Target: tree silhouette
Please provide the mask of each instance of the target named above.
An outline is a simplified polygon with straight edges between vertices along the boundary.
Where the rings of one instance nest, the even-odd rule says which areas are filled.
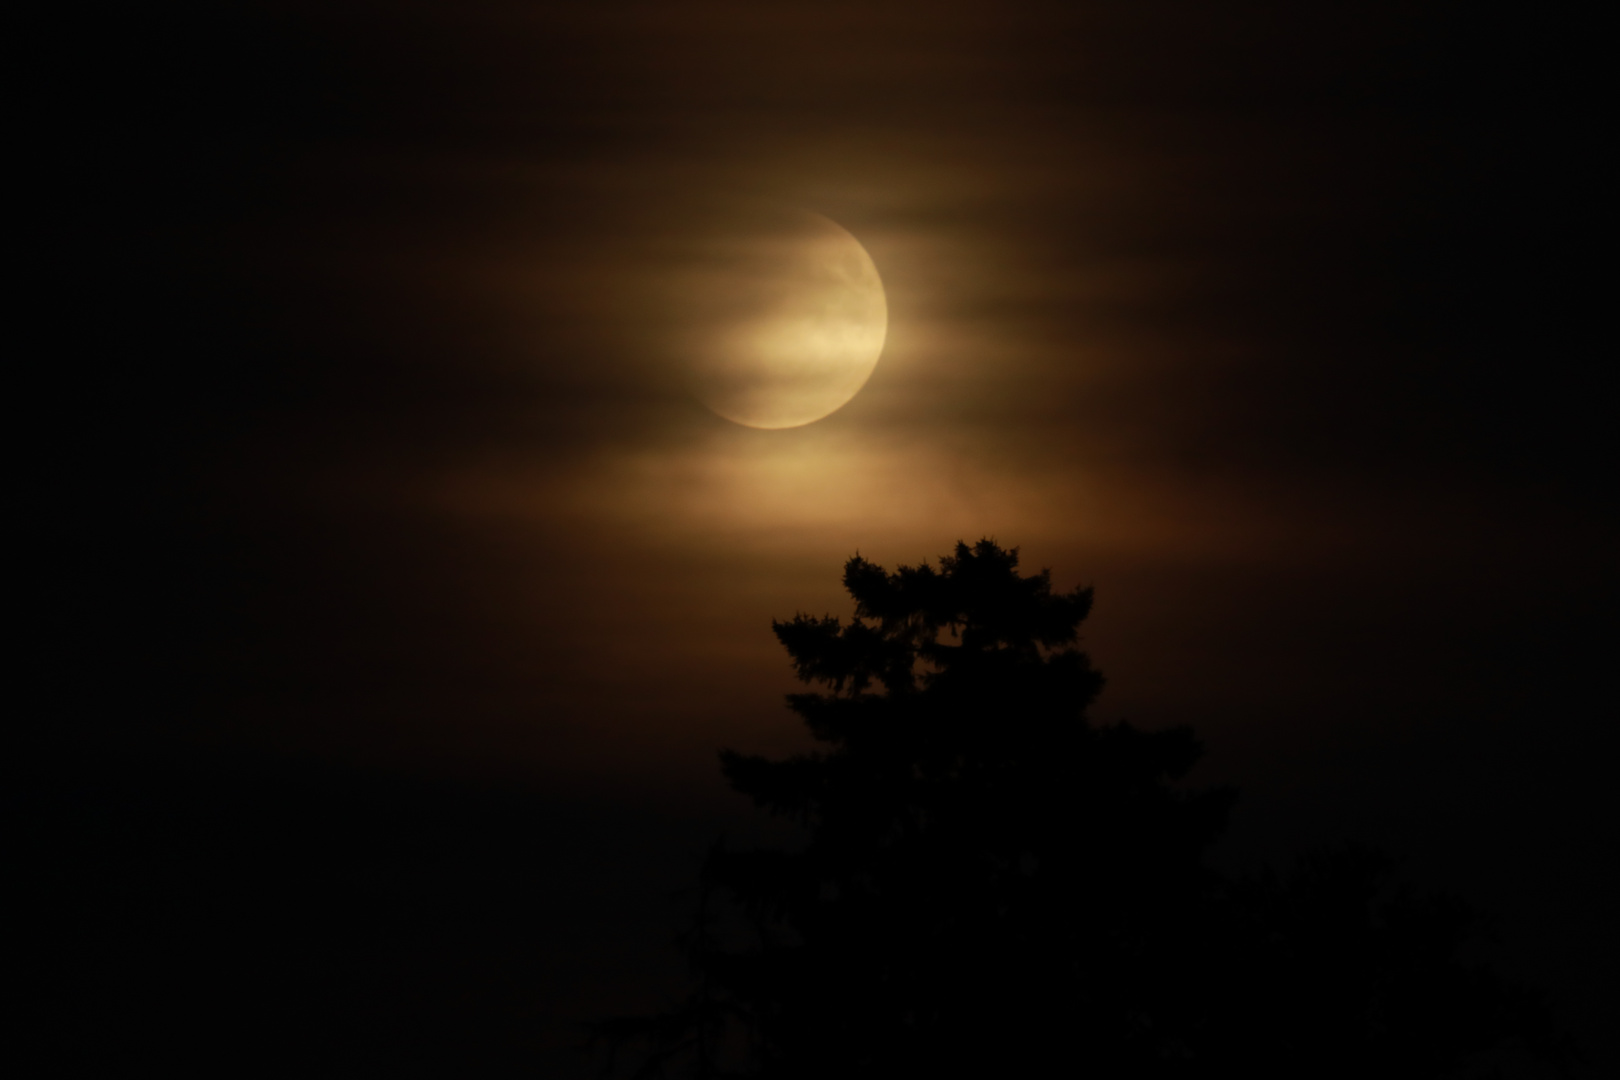
[[[788,696],[819,748],[778,761],[723,751],[723,775],[762,809],[802,824],[808,840],[796,850],[713,850],[704,868],[704,902],[692,948],[701,986],[686,1006],[660,1018],[601,1027],[609,1042],[640,1036],[654,1048],[640,1071],[717,1075],[727,1055],[754,1075],[791,1078],[1096,1071],[1105,1076],[1196,1076],[1238,1066],[1257,1074],[1436,1075],[1460,1067],[1507,1034],[1524,1034],[1543,1052],[1552,1046],[1533,1004],[1455,958],[1473,919],[1459,904],[1387,892],[1387,862],[1358,848],[1320,852],[1289,876],[1228,881],[1204,865],[1204,853],[1224,828],[1235,793],[1178,787],[1202,753],[1190,729],[1145,732],[1125,724],[1093,725],[1085,714],[1104,684],[1078,645],[1078,627],[1091,609],[1091,590],[1054,593],[1048,573],[1019,574],[1017,551],[983,539],[938,561],[889,572],[857,556],[843,570],[856,609],[852,620],[802,615],[772,625],[801,680],[820,689]],[[715,893],[729,899],[746,934],[727,933],[712,915]]]

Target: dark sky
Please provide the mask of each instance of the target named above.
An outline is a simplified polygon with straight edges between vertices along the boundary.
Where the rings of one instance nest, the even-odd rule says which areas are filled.
[[[1084,640],[1109,682],[1098,717],[1196,726],[1211,751],[1199,777],[1244,791],[1225,859],[1272,857],[1314,840],[1355,835],[1398,852],[1418,879],[1460,889],[1497,915],[1515,967],[1541,982],[1601,1056],[1599,1017],[1616,1011],[1606,912],[1620,901],[1601,871],[1617,839],[1604,811],[1615,611],[1614,426],[1595,324],[1600,267],[1594,82],[1577,27],[1455,3],[431,3],[425,1],[89,9],[41,47],[39,191],[35,264],[45,406],[20,401],[39,504],[51,703],[37,723],[46,755],[191,747],[528,790],[626,815],[733,813],[713,760],[719,745],[778,752],[800,740],[780,697],[795,685],[768,623],[798,611],[846,613],[839,567],[855,551],[892,567],[989,535],[1098,597]],[[668,361],[673,314],[649,298],[683,270],[671,241],[699,229],[701,201],[775,199],[834,218],[867,246],[889,292],[889,343],[866,389],[838,413],[802,429],[754,431],[713,416],[687,394]],[[638,889],[669,868],[649,857]]]

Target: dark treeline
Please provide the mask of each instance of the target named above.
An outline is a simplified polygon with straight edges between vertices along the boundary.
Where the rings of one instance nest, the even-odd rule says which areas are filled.
[[[7,760],[4,769],[6,924],[0,939],[7,1000],[5,1059],[16,1076],[84,1077],[137,1072],[190,1077],[582,1077],[592,1075],[579,1021],[607,1008],[650,1007],[679,985],[680,957],[665,955],[680,898],[661,886],[687,875],[717,826],[711,821],[470,782],[396,776],[380,770],[268,755],[149,746],[98,751],[60,749]]]
[[[1495,1076],[1506,1063],[1563,1071],[1576,1057],[1533,993],[1505,981],[1468,955],[1482,919],[1458,897],[1420,894],[1398,880],[1390,857],[1353,844],[1319,848],[1285,871],[1232,876],[1213,871],[1204,857],[1225,826],[1236,792],[1181,783],[1203,753],[1190,728],[1156,731],[1087,722],[1086,712],[1104,684],[1076,643],[1092,592],[1053,593],[1047,573],[1021,576],[1016,552],[984,540],[939,561],[890,573],[856,556],[844,569],[855,618],[797,616],[774,627],[802,679],[823,689],[789,698],[821,749],[779,761],[724,752],[724,776],[759,807],[803,825],[806,841],[794,850],[715,848],[704,869],[704,901],[689,945],[700,982],[684,1006],[659,1016],[599,1024],[609,1074],[798,1077],[931,1075],[1276,1076]]]
[[[1220,875],[1205,860],[1233,805],[1233,793],[1184,785],[1201,752],[1191,732],[1093,725],[1085,714],[1104,682],[1075,645],[1090,593],[1053,594],[1046,575],[1020,576],[1014,553],[984,542],[930,566],[888,572],[856,558],[846,568],[856,619],[798,617],[775,628],[802,678],[823,688],[790,700],[823,749],[782,762],[726,753],[725,778],[757,805],[803,826],[797,847],[756,848],[736,839],[701,858],[722,822],[535,792],[141,743],[39,747],[4,761],[11,1052],[41,1075],[83,1075],[141,1067],[173,1075],[589,1076],[603,1063],[616,1075],[911,1075],[966,1066],[981,1073],[1033,1074],[1053,1061],[1110,1076],[1198,1075],[1240,1067],[1255,1075],[1445,1076],[1550,1074],[1573,1059],[1537,999],[1470,959],[1482,922],[1462,901],[1403,888],[1388,858],[1366,848],[1324,847],[1277,874]],[[699,977],[687,998],[669,936],[690,906],[699,916],[687,943]],[[584,1025],[588,1017],[683,1002],[650,1018]]]

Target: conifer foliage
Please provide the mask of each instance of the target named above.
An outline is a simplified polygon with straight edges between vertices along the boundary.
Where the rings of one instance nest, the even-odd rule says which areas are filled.
[[[726,779],[763,809],[803,824],[809,840],[799,851],[714,852],[706,869],[711,883],[737,900],[760,930],[752,948],[705,957],[710,982],[745,1018],[761,1065],[772,1075],[892,1075],[932,1064],[1004,1068],[1027,1055],[1030,1065],[1051,1050],[1042,1034],[1060,1032],[1069,1045],[1082,1030],[1111,1055],[1157,1055],[1175,1022],[1171,975],[1209,889],[1199,856],[1223,826],[1231,799],[1227,792],[1187,793],[1175,787],[1201,754],[1188,729],[1147,733],[1125,725],[1094,726],[1085,715],[1104,683],[1078,645],[1078,628],[1091,609],[1091,589],[1054,592],[1047,572],[1023,576],[1016,552],[984,539],[939,560],[890,572],[857,556],[845,566],[844,583],[855,603],[853,620],[802,615],[773,625],[801,680],[820,688],[788,699],[820,745],[816,751],[780,760],[723,753]]]

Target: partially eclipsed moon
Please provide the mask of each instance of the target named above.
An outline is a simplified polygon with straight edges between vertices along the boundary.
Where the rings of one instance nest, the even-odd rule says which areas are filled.
[[[827,218],[804,211],[780,209],[753,213],[706,247],[698,274],[704,295],[697,304],[708,312],[705,331],[687,354],[693,393],[718,415],[752,428],[777,429],[801,426],[823,418],[849,402],[867,382],[883,349],[887,327],[887,305],[882,283],[872,259],[852,234]]]

